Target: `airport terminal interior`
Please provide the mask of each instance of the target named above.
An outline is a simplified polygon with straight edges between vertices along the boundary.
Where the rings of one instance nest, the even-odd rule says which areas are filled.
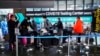
[[[100,56],[100,0],[54,0],[53,2],[53,6],[49,7],[34,7],[28,8],[30,7],[24,8],[0,8],[0,56]]]

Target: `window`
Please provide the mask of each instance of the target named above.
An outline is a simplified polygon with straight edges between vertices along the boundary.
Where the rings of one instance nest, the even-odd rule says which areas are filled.
[[[100,0],[94,0],[93,9],[94,7],[94,9],[99,7],[100,9]]]
[[[83,0],[76,0],[76,10],[83,10]]]
[[[91,8],[92,4],[91,6],[92,0],[85,0],[84,8],[85,10],[89,9],[93,9]]]
[[[49,8],[42,8],[42,11],[49,11]]]
[[[66,1],[59,1],[59,10],[66,10]]]
[[[8,15],[8,13],[13,13],[13,9],[0,9],[0,15]]]
[[[100,0],[94,0],[94,4],[100,5]]]
[[[34,11],[41,11],[41,8],[34,8]]]
[[[26,8],[26,11],[33,11],[33,8]]]
[[[57,1],[55,1],[54,4],[54,8],[50,8],[51,11],[56,11],[57,9]]]
[[[67,10],[74,10],[74,0],[68,0],[67,3]]]

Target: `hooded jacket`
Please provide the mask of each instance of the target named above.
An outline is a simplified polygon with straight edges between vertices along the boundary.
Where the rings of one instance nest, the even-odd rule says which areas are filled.
[[[83,23],[81,19],[77,19],[77,20],[73,28],[74,33],[77,34],[82,34],[84,32],[83,27]]]

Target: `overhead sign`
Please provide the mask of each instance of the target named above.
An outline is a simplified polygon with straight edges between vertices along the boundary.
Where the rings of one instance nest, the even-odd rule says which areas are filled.
[[[74,11],[76,12],[70,11],[72,12],[64,11],[57,11],[59,12],[55,11],[49,11],[51,12],[48,11],[46,12],[30,12],[26,13],[26,16],[45,16],[43,15],[50,16],[62,16],[71,15],[69,16],[76,15],[92,15],[92,11],[85,11],[87,12],[81,11]]]
[[[92,16],[94,16],[92,24],[93,30],[95,32],[100,32],[100,8],[99,8],[94,11],[94,15]]]

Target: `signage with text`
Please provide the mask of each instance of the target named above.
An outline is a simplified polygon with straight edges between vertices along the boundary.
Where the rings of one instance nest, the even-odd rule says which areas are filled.
[[[61,21],[64,22],[75,22],[77,18],[76,16],[70,16],[72,17],[68,16],[70,17],[60,17],[59,18],[61,18]],[[92,16],[81,16],[81,20],[84,22],[88,22],[91,23],[92,21]],[[47,17],[48,20],[53,23],[56,23],[58,20],[58,17],[52,17]],[[43,17],[34,17],[34,20],[38,23],[43,23]]]
[[[77,15],[92,15],[92,11],[88,11],[84,12],[82,11],[78,11],[72,12],[74,11],[70,12],[64,11],[65,12],[59,11],[58,12],[52,11],[48,12],[50,11],[46,12],[32,12],[28,13],[30,12],[26,13],[26,16],[45,16],[43,15],[50,16],[63,16],[70,15],[68,16]]]
[[[96,32],[100,32],[100,8],[96,9],[94,12],[94,16],[92,24],[93,28],[93,31]]]

